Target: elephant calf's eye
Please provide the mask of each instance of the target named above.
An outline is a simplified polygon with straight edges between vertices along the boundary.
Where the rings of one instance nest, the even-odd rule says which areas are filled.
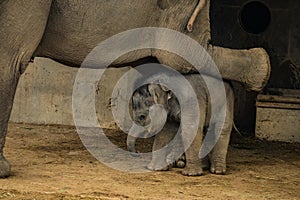
[[[153,105],[153,102],[149,100],[146,100],[145,103],[146,106],[150,106]]]

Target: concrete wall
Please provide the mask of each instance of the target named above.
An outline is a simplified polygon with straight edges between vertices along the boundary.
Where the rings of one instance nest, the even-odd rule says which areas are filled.
[[[36,58],[34,63],[29,65],[25,72],[21,77],[16,93],[10,121],[16,122],[40,124],[51,124],[74,125],[72,107],[72,97],[73,87],[78,68],[73,68],[60,64],[48,59],[42,58]],[[116,127],[111,111],[111,96],[114,86],[121,76],[131,68],[128,67],[124,67],[119,69],[113,68],[106,70],[101,79],[100,83],[91,83],[97,85],[97,90],[101,88],[101,94],[96,93],[96,100],[95,104],[98,120],[101,123],[102,127],[111,128]]]
[[[300,128],[300,90],[282,89],[270,89],[265,93],[258,95],[256,106],[257,106],[256,128],[255,133],[256,137],[263,139],[270,140],[289,142],[300,142],[300,136],[299,132]]]

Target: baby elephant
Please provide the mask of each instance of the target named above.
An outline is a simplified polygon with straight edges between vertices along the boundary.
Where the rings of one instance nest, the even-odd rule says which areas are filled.
[[[180,158],[186,148],[185,157],[186,164],[182,172],[183,175],[196,176],[203,174],[203,165],[209,167],[211,172],[215,174],[226,174],[226,159],[228,146],[233,123],[234,95],[231,87],[228,83],[224,82],[226,97],[219,96],[218,91],[214,96],[215,98],[211,98],[204,80],[210,79],[219,83],[223,80],[217,80],[213,78],[197,74],[192,75],[186,75],[185,77],[193,88],[198,100],[199,110],[199,124],[197,132],[189,147],[184,148],[183,142],[188,137],[185,129],[180,126],[179,130],[182,134],[176,134],[176,131],[165,131],[160,127],[154,126],[161,126],[159,122],[174,121],[178,123],[182,122],[182,120],[180,104],[172,91],[160,84],[148,84],[141,87],[134,92],[132,99],[132,112],[135,123],[145,129],[131,128],[127,138],[127,142],[128,150],[132,152],[136,152],[135,147],[136,138],[143,137],[148,134],[153,134],[153,130],[158,132],[155,136],[153,147],[152,160],[148,167],[150,170],[167,170],[170,165]],[[215,144],[208,155],[208,159],[200,159],[200,150],[203,138],[206,132],[210,132],[210,140],[215,140]],[[225,121],[220,120],[220,112],[212,112],[212,104],[217,111],[225,110]],[[176,141],[163,154],[160,150],[174,140]],[[220,103],[223,98],[227,98],[225,103]],[[217,133],[221,134],[217,137]]]

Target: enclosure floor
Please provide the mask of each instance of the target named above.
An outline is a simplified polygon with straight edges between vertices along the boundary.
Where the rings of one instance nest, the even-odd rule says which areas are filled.
[[[74,128],[58,126],[42,126],[10,123],[5,151],[6,158],[11,162],[13,175],[6,179],[0,179],[0,199],[132,199],[248,199],[300,199],[300,144],[290,144],[258,141],[253,139],[245,139],[234,140],[229,149],[228,160],[228,174],[223,176],[210,174],[207,170],[202,177],[188,177],[180,175],[180,169],[174,169],[164,172],[154,172],[135,174],[122,172],[111,169],[99,162],[89,154],[82,144]],[[125,142],[124,134],[114,131],[106,131],[112,141],[124,148]],[[151,148],[150,143],[145,148]]]

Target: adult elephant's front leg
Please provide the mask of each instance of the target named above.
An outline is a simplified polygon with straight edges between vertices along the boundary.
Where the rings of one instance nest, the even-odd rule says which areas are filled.
[[[7,131],[8,121],[12,107],[13,102],[13,98],[18,78],[18,75],[16,75],[12,77],[4,76],[6,77],[1,77],[1,79],[0,86],[1,84],[0,93],[0,114],[1,112],[0,121],[0,178],[6,177],[10,175],[10,166],[8,162],[3,155],[3,149],[5,142],[6,133]],[[0,71],[3,72],[2,68]],[[3,75],[3,73],[0,74]]]
[[[0,3],[0,61],[0,138],[0,177],[6,177],[10,175],[10,165],[3,155],[3,151],[8,123],[13,103],[14,96],[20,74],[27,66],[33,53],[38,45],[42,37],[44,29],[46,25],[48,15],[51,4],[51,0],[41,0],[19,1],[10,0]]]

